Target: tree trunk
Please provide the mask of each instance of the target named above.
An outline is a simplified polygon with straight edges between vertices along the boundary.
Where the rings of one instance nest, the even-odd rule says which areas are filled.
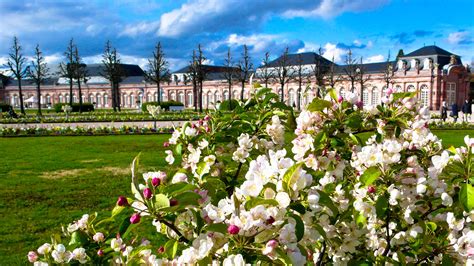
[[[22,114],[25,115],[24,105],[23,98],[22,88],[21,83],[21,79],[18,79],[19,94],[20,100],[20,109]]]
[[[116,85],[116,103],[118,111],[121,112],[120,97],[120,89],[119,85],[120,86],[118,82]],[[132,103],[131,104],[132,106]]]
[[[299,82],[298,92],[296,93],[298,94],[297,97],[297,101],[298,101],[297,105],[297,109],[300,110],[301,110],[301,92],[302,88],[301,79]]]
[[[284,103],[284,83],[280,83],[281,87],[281,102]]]
[[[199,108],[200,112],[203,112],[202,99],[203,86],[203,82],[201,80],[199,83]]]
[[[41,108],[41,99],[40,95],[41,97],[40,90],[40,84],[37,84],[37,96],[38,112],[38,116],[41,116],[42,115]]]
[[[232,110],[232,84],[230,83],[228,84],[229,100],[229,109]]]
[[[161,91],[160,82],[157,82],[157,101],[159,105],[161,102]]]
[[[194,104],[194,108],[195,112],[197,112],[198,104],[198,99],[197,86],[195,81],[193,81],[193,92]]]
[[[244,93],[245,85],[245,81],[242,81],[241,84],[242,85],[241,90],[241,99],[240,99],[243,103],[244,99]]]
[[[73,80],[71,79],[70,78],[69,83],[70,87],[68,88],[70,89],[69,92],[70,90],[69,97],[70,95],[69,100],[69,105],[72,106],[73,102]]]
[[[111,85],[111,90],[112,102],[112,106],[115,113],[117,111],[116,106],[116,97],[115,93],[116,95],[115,86],[113,82]]]
[[[80,81],[78,78],[78,86],[79,102],[79,113],[82,113],[83,107],[82,94]],[[105,107],[105,102],[104,105]]]

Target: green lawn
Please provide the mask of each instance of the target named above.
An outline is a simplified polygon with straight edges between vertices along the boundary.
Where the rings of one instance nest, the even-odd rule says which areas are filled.
[[[162,144],[170,135],[148,135],[144,136],[45,137],[11,138],[0,138],[0,146],[2,153],[0,168],[0,238],[0,265],[12,265],[25,264],[27,252],[36,248],[43,243],[49,241],[51,233],[60,233],[61,224],[66,225],[83,214],[112,208],[118,195],[129,195],[130,180],[129,167],[133,158],[141,151],[141,170],[145,171],[162,169],[166,166]],[[474,136],[474,130],[447,130],[433,132],[443,139],[445,147],[462,145],[464,134]]]

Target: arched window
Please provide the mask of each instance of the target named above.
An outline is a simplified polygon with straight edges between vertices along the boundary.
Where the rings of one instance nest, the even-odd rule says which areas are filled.
[[[402,88],[401,85],[396,85],[395,90],[395,92],[402,92]]]
[[[233,94],[232,98],[233,96],[233,99],[239,99],[239,95],[237,90],[234,90],[232,96]]]
[[[410,85],[407,87],[407,92],[414,92],[416,90],[415,87],[416,86]]]
[[[42,95],[40,95],[40,100],[39,104],[42,105],[46,104],[45,103],[45,97]]]
[[[210,91],[207,93],[208,97],[208,104],[213,104],[214,103],[213,96],[212,92]]]
[[[135,105],[135,95],[131,94],[130,94],[129,99],[130,103],[130,107],[136,106]]]
[[[176,95],[174,91],[170,93],[170,98],[172,101],[176,101]]]
[[[158,101],[158,94],[156,91],[154,94],[154,100],[155,102]]]
[[[214,96],[214,102],[216,105],[218,101],[219,103],[220,99],[220,96],[218,92],[219,91],[215,91]]]
[[[295,99],[294,90],[292,89],[290,89],[288,93],[288,105],[291,106],[295,106]]]
[[[184,97],[184,94],[181,90],[178,94],[178,101],[184,104],[185,104],[184,99],[185,101]]]
[[[139,106],[140,105],[143,103],[143,93],[140,92],[138,95]]]
[[[423,85],[421,86],[420,99],[422,106],[424,106],[428,107],[429,105],[429,91],[427,85]]]
[[[108,98],[108,94],[104,94],[103,97],[103,103],[104,107],[109,107]]]
[[[84,103],[85,101],[85,95],[81,93],[82,102]]]
[[[75,103],[79,102],[78,101],[76,94],[73,94],[73,102]]]
[[[161,94],[161,101],[167,101],[167,98],[165,93],[162,89]]]
[[[229,98],[229,94],[228,90],[224,90],[223,94],[224,100],[228,100]]]
[[[89,94],[89,103],[94,103],[94,98],[93,94]]]
[[[101,101],[101,96],[98,92],[96,95],[96,103],[97,107],[101,107],[102,106]]]
[[[193,94],[190,92],[188,92],[187,95],[187,102],[188,106],[192,106],[193,104]]]
[[[51,97],[48,93],[48,95],[46,95],[46,104],[51,105]]]
[[[16,107],[19,106],[19,102],[18,101],[19,99],[17,95],[13,95],[12,101],[12,105]]]
[[[380,102],[380,97],[379,92],[377,88],[378,87],[373,87],[372,90],[371,104],[374,105],[374,106],[379,104]]]
[[[59,102],[62,103],[63,103],[63,97],[60,93],[59,95]]]
[[[121,106],[124,107],[128,106],[127,105],[127,102],[128,98],[126,94],[124,93],[123,92],[122,97]]]
[[[345,88],[344,87],[340,87],[339,91],[339,95],[344,98],[345,98]]]
[[[456,83],[450,83],[452,82],[448,83],[447,82],[446,97],[446,102],[448,106],[450,106],[455,103],[456,99]]]
[[[152,101],[152,97],[150,93],[147,93],[146,100],[147,98],[147,102],[151,102]]]
[[[369,94],[367,90],[367,88],[364,88],[362,95],[363,106],[367,106],[369,103]]]

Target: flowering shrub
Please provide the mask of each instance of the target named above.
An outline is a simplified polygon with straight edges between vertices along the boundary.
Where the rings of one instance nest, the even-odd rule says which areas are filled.
[[[439,140],[428,130],[429,111],[418,105],[412,93],[393,93],[389,89],[383,103],[365,116],[357,105],[357,96],[349,95],[344,99],[331,90],[325,99],[316,99],[294,120],[292,110],[277,101],[278,96],[267,89],[259,89],[247,103],[240,103],[233,113],[212,113],[196,123],[187,123],[175,130],[167,143],[166,162],[178,168],[164,172],[147,172],[140,177],[136,169],[138,158],[133,161],[131,186],[133,197],[120,196],[110,216],[99,220],[95,214],[84,216],[64,229],[65,238],[56,237],[28,255],[29,261],[36,264],[85,263],[142,264],[150,265],[203,264],[223,265],[268,264],[396,264],[474,263],[474,162],[474,139],[465,136],[465,147],[443,150]],[[137,240],[134,229],[150,224],[156,227],[156,234],[162,241]],[[365,144],[356,135],[361,129],[376,126],[376,132]],[[295,131],[292,143],[285,143],[285,130]]]

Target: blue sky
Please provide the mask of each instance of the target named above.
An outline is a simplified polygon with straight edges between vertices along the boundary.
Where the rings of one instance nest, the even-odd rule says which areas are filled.
[[[188,0],[184,1],[152,0],[89,0],[0,0],[0,65],[5,64],[13,37],[17,36],[23,46],[25,55],[31,55],[37,42],[51,64],[59,63],[69,39],[74,38],[86,63],[99,63],[106,40],[110,40],[121,56],[123,62],[139,64],[144,67],[157,41],[161,41],[170,63],[170,68],[174,70],[184,66],[189,62],[192,51],[201,42],[210,64],[221,64],[229,47],[235,60],[239,59],[243,43],[248,45],[254,62],[257,66],[267,51],[275,58],[288,46],[291,52],[317,51],[321,46],[325,57],[342,63],[349,48],[366,62],[385,61],[390,50],[393,59],[400,48],[407,53],[423,46],[434,44],[461,56],[464,63],[471,63],[474,59],[474,0],[351,0]]]

